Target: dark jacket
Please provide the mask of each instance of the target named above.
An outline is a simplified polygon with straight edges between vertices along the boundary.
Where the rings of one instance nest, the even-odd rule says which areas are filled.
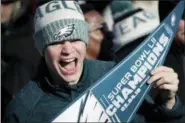
[[[1,71],[2,69],[1,76],[2,97],[2,114],[4,114],[4,109],[9,101],[13,98],[17,92],[19,92],[22,87],[26,84],[34,77],[37,70],[37,67],[39,63],[40,59],[40,55],[36,48],[34,44],[33,33],[33,16],[31,16],[26,10],[26,13],[21,13],[24,15],[19,15],[15,16],[18,17],[12,22],[8,24],[1,24],[2,28],[1,37],[2,35],[1,44]]]
[[[33,123],[40,122],[44,123],[46,122],[50,122],[59,115],[59,114],[66,106],[80,95],[84,91],[91,85],[112,68],[116,64],[113,62],[108,62],[93,60],[85,60],[84,64],[84,68],[81,79],[78,84],[69,86],[63,85],[55,86],[52,84],[52,80],[48,72],[43,76],[36,79],[36,81],[32,81],[25,86],[17,96],[9,105],[7,109],[5,121],[7,123],[28,123],[26,122]],[[177,97],[175,106],[172,110],[168,110],[158,103],[158,107],[150,102],[152,102],[151,98],[147,97],[143,104],[134,118],[133,121],[134,122],[161,121],[179,121],[181,117],[184,113],[184,109]]]

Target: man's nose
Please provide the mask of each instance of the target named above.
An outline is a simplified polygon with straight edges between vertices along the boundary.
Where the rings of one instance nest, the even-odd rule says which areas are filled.
[[[73,47],[72,48],[72,43],[69,41],[66,41],[62,42],[62,47],[61,54],[66,55],[70,55],[68,54],[72,53]]]

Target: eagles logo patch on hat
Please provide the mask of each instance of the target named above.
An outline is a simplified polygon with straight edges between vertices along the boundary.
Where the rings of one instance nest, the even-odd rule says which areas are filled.
[[[54,39],[57,40],[61,40],[66,37],[71,35],[73,32],[75,28],[74,25],[76,24],[71,24],[73,25],[68,25],[58,30],[54,35]]]

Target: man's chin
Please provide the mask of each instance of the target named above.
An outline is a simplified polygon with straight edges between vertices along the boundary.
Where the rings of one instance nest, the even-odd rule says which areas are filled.
[[[74,76],[70,75],[72,76],[67,76],[63,77],[63,79],[66,83],[67,84],[72,85],[77,83],[79,79],[78,80],[76,76]]]
[[[73,85],[78,83],[78,81],[76,80],[71,80],[67,79],[69,80],[65,80],[66,84],[69,85]]]

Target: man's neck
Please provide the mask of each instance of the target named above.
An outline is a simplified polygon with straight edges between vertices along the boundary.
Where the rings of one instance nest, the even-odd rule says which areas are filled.
[[[49,72],[51,76],[52,82],[52,84],[56,85],[54,86],[63,85],[68,85],[66,86],[70,85],[68,86],[73,85],[74,85],[78,83],[79,80],[70,82],[65,82],[62,78],[57,75],[52,71],[49,69]]]

